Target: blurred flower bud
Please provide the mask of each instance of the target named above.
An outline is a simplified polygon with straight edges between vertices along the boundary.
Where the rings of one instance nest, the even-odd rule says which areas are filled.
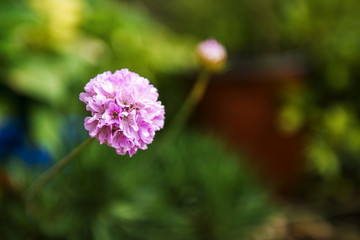
[[[227,54],[225,48],[219,43],[215,40],[213,39],[209,39],[205,41],[200,43],[199,44],[196,50],[199,61],[202,66],[206,69],[213,72],[217,72],[220,71],[224,68],[227,56]]]

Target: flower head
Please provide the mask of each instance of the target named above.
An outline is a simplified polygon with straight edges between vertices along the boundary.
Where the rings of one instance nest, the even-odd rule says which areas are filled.
[[[225,48],[219,43],[215,40],[213,39],[209,39],[205,41],[200,43],[199,43],[196,50],[197,50],[197,55],[199,59],[201,65],[210,71],[219,71],[223,69],[227,56],[227,54]]]
[[[138,75],[126,69],[114,71],[113,75],[110,71],[98,75],[89,81],[84,88],[86,92],[80,93],[80,100],[86,103],[86,109],[91,112],[91,117],[86,117],[84,125],[89,132],[90,137],[95,137],[99,140],[101,144],[104,143],[116,149],[117,153],[123,155],[128,154],[131,156],[136,153],[137,149],[146,149],[148,144],[152,142],[156,132],[162,128],[164,124],[164,116],[165,112],[164,107],[158,99],[157,89],[149,83],[149,80]]]

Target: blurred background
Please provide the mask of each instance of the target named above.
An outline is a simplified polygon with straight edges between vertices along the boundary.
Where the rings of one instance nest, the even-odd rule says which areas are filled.
[[[341,1],[329,0],[270,0],[266,1],[198,0],[22,0],[12,1],[0,0],[0,239],[92,239],[96,240],[127,239],[192,239],[213,240],[222,239],[360,239],[360,102],[358,96],[360,70],[360,2],[356,0]],[[78,98],[88,80],[103,72],[127,68],[149,79],[157,87],[166,111],[165,126],[146,151],[141,151],[131,158],[117,155],[114,149],[94,143],[48,184],[38,196],[36,215],[27,214],[24,205],[24,192],[36,177],[87,138],[88,134],[83,126],[83,120],[89,114]],[[215,38],[227,48],[229,58],[225,71],[212,76],[206,94],[195,110],[187,126],[172,145],[164,148],[159,141],[192,87],[199,70],[194,51],[197,43],[210,37]],[[163,153],[154,159],[148,157],[159,151]]]

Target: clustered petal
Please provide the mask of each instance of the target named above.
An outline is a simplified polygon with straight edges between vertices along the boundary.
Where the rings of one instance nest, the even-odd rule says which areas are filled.
[[[86,117],[84,123],[85,129],[89,131],[90,137],[95,137],[99,140],[101,144],[105,143],[110,146],[115,148],[118,154],[122,155],[129,154],[131,157],[139,149],[146,149],[148,144],[152,143],[156,131],[162,129],[164,124],[164,116],[165,112],[164,107],[158,99],[158,93],[156,88],[150,84],[148,79],[142,77],[126,69],[122,69],[114,72],[113,74],[109,71],[103,73],[98,75],[89,81],[84,88],[85,92],[80,93],[80,100],[86,103],[86,109],[91,112],[91,117]]]

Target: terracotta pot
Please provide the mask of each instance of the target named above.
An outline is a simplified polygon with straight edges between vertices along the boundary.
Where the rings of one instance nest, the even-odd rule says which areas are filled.
[[[236,64],[228,71],[211,79],[208,89],[195,114],[197,123],[228,139],[230,146],[247,155],[251,164],[259,171],[261,177],[276,189],[285,190],[295,183],[302,171],[304,159],[302,155],[304,133],[300,131],[292,134],[286,134],[278,127],[277,119],[281,104],[279,100],[279,93],[303,84],[304,70],[303,64],[293,58],[279,58],[270,62],[258,61],[245,62]]]

